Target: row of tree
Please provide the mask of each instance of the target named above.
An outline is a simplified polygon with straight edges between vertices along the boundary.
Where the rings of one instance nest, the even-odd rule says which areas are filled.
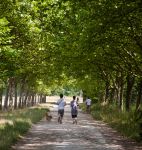
[[[140,16],[142,15],[142,10],[140,7],[140,1],[127,1],[123,0],[118,2],[106,1],[99,2],[97,3],[92,1],[90,7],[95,10],[96,7],[98,11],[92,12],[89,18],[93,19],[92,20],[88,29],[87,35],[90,37],[88,42],[92,46],[88,49],[95,49],[95,52],[92,50],[92,56],[94,53],[95,58],[89,58],[88,65],[95,64],[95,74],[98,73],[104,85],[103,88],[105,90],[104,94],[104,101],[111,102],[115,100],[119,107],[119,108],[124,109],[124,108],[128,111],[132,102],[136,102],[136,110],[140,105],[142,93],[142,77],[141,79],[142,71],[142,58],[141,35],[142,31],[141,20]],[[93,72],[93,70],[90,71]]]
[[[131,104],[135,104],[136,110],[140,107],[142,96],[142,20],[142,2],[139,0],[123,0],[117,1],[107,0],[59,0],[7,0],[3,1],[1,0],[0,11],[0,78],[1,98],[5,88],[5,99],[4,108],[8,108],[8,102],[14,94],[16,104],[17,92],[24,100],[23,104],[19,97],[19,105],[15,104],[15,108],[22,105],[27,104],[27,97],[31,97],[31,95],[44,95],[49,93],[49,89],[60,87],[65,84],[73,87],[77,87],[83,90],[85,94],[90,96],[99,102],[114,103],[122,110],[124,109],[129,111]],[[29,98],[31,103],[33,100]]]
[[[23,107],[27,105],[33,105],[38,100],[35,100],[37,96],[35,95],[39,95],[40,97],[38,101],[42,102],[45,93],[40,91],[42,88],[40,80],[38,80],[43,73],[41,67],[42,65],[46,71],[47,65],[41,60],[44,59],[44,53],[45,53],[42,49],[42,38],[41,40],[42,34],[41,23],[39,13],[37,15],[37,19],[32,19],[32,12],[33,14],[32,3],[29,1],[9,0],[3,1],[1,0],[0,5],[0,92],[0,98],[1,110],[2,108],[2,99],[3,94],[5,95],[4,100],[4,109],[8,109],[10,105],[14,104],[14,108]]]
[[[142,46],[141,42],[142,38],[142,22],[141,15],[142,17],[141,1],[137,0],[136,2],[132,0],[128,1],[123,0],[119,1],[102,0],[92,1],[94,0],[86,1],[64,1],[70,6],[70,10],[65,14],[65,18],[61,24],[64,29],[64,35],[62,39],[65,41],[63,46],[67,49],[61,52],[64,59],[64,69],[68,76],[71,75],[77,79],[77,83],[80,87],[86,94],[98,99],[100,101],[104,101],[107,103],[113,103],[117,104],[119,109],[129,111],[131,104],[135,104],[136,111],[140,107],[142,96]]]

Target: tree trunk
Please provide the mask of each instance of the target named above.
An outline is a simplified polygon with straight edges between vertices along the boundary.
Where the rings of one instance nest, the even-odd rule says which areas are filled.
[[[40,95],[38,95],[38,103],[40,103]]]
[[[124,104],[123,95],[124,85],[122,80],[120,87],[120,98],[119,103],[120,101],[119,106],[119,107],[123,112]]]
[[[34,106],[34,96],[35,96],[33,92],[32,94],[31,105]]]
[[[110,89],[110,101],[108,102],[113,103],[115,94],[115,88],[114,87]]]
[[[42,103],[42,94],[40,94],[40,103]]]
[[[7,110],[8,108],[8,104],[9,92],[10,87],[9,84],[9,79],[8,79],[6,87],[6,93],[4,103],[4,110]]]
[[[136,104],[136,110],[138,110],[140,106],[141,102],[142,94],[142,79],[141,79],[138,84],[138,92]]]
[[[17,83],[15,79],[15,84],[14,85],[15,89],[14,87],[15,92],[15,96],[14,105],[14,109],[17,109]]]
[[[116,102],[117,106],[119,106],[120,98],[120,87],[121,86],[117,85],[116,92]]]
[[[20,91],[19,99],[18,108],[21,108],[22,106],[22,99],[21,101],[22,97],[22,91]]]
[[[29,92],[27,89],[25,96],[24,103],[24,107],[28,106],[27,105],[27,101]]]
[[[127,83],[126,97],[126,111],[129,111],[130,109],[130,104],[131,100],[132,90],[134,83],[134,77],[132,75],[128,74],[126,79]]]
[[[14,89],[14,80],[16,80],[12,77],[10,78],[9,79],[9,88],[10,86],[9,91],[9,107],[11,111],[13,108],[13,102],[14,92],[15,94]]]
[[[106,82],[105,93],[105,102],[108,102],[109,94],[109,87],[110,85],[108,81]]]
[[[122,72],[118,72],[116,78],[115,82],[113,83],[116,90],[115,97],[116,104],[117,104],[119,109],[122,109],[123,105],[123,95],[124,81],[124,74],[123,76]]]
[[[35,94],[34,103],[37,104],[37,94]]]
[[[119,84],[118,82],[119,86],[119,109],[123,111],[123,106],[124,104],[123,97],[124,83],[124,77],[122,73],[121,71],[119,79]]]
[[[21,86],[19,99],[18,108],[22,108],[22,101],[24,89],[25,83],[24,79],[23,81],[22,79]]]
[[[3,88],[0,88],[0,110],[2,110],[2,100],[3,92]]]
[[[27,98],[27,106],[30,107],[31,105],[31,96],[32,98],[31,94],[32,95],[30,91]]]

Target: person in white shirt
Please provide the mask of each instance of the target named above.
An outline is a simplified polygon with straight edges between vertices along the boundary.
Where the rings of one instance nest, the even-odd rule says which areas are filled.
[[[58,108],[58,122],[61,123],[62,123],[62,121],[64,114],[64,108],[66,104],[66,103],[63,97],[63,94],[60,94],[60,98],[57,102]]]
[[[86,112],[89,113],[90,113],[91,101],[91,100],[88,96],[85,102],[86,104]]]

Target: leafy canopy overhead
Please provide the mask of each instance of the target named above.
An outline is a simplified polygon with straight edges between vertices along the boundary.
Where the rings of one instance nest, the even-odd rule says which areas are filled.
[[[132,72],[135,76],[140,77],[142,74],[142,46],[141,42],[142,36],[142,13],[141,6],[142,2],[139,0],[134,1],[130,0],[110,1],[112,0],[85,0],[81,1],[77,0],[7,0],[3,1],[1,0],[0,9],[0,51],[1,65],[0,70],[2,79],[5,80],[10,77],[17,77],[19,80],[24,78],[28,83],[31,86],[38,91],[48,91],[48,87],[59,87],[61,85],[65,84],[69,85],[70,82],[74,81],[72,85],[88,90],[99,89],[94,87],[99,86],[97,81],[106,82],[109,80],[113,80],[115,76],[121,72],[126,75],[127,73]],[[42,85],[42,88],[37,86]]]

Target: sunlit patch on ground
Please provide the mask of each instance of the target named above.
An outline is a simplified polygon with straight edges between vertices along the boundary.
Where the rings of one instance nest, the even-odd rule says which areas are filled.
[[[125,139],[121,136],[116,134],[116,131],[113,130],[107,126],[107,125],[100,121],[94,121],[90,115],[82,113],[80,109],[78,116],[78,125],[72,124],[72,120],[70,110],[70,106],[68,105],[66,106],[65,111],[65,115],[63,120],[63,124],[58,124],[57,119],[57,105],[45,104],[45,108],[46,107],[50,106],[51,113],[53,117],[52,121],[47,121],[44,119],[39,123],[33,126],[33,127],[30,131],[25,138],[20,141],[14,146],[13,147],[14,150],[64,150],[138,150],[142,149],[142,145],[141,147],[136,145],[136,144],[131,142],[131,144]]]

